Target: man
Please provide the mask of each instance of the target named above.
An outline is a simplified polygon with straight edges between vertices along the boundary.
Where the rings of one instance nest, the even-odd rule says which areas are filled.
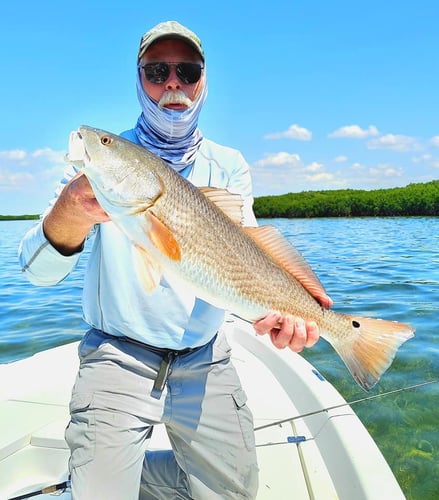
[[[22,268],[32,283],[50,286],[64,279],[75,266],[88,236],[95,236],[84,281],[83,302],[84,317],[91,327],[80,344],[79,353],[81,362],[70,405],[71,419],[65,435],[71,451],[72,498],[80,500],[96,499],[115,500],[190,498],[201,499],[254,498],[257,490],[257,468],[252,419],[238,378],[230,359],[230,350],[221,331],[224,312],[191,295],[178,293],[164,279],[151,295],[146,294],[131,261],[131,243],[119,231],[99,205],[86,178],[71,167],[52,206],[45,213],[41,222],[24,237],[20,247]],[[206,66],[201,42],[195,34],[177,22],[169,21],[155,26],[142,37],[138,54],[137,91],[142,112],[134,129],[124,132],[122,136],[152,151],[195,185],[227,188],[243,195],[245,225],[257,225],[252,209],[251,181],[248,166],[239,152],[205,139],[196,123],[207,94]],[[299,351],[314,344],[319,336],[318,327],[299,318],[282,317],[275,311],[253,325],[259,335],[269,332],[274,346]],[[145,452],[154,425],[163,421],[166,425],[173,451]],[[330,305],[329,297],[319,297],[322,302]]]

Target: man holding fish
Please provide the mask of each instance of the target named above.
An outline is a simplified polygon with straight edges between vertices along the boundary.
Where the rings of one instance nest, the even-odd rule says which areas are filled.
[[[24,272],[32,283],[43,286],[53,285],[64,279],[76,265],[88,236],[94,237],[84,282],[83,299],[84,318],[91,327],[80,344],[79,353],[81,362],[70,405],[71,421],[66,431],[66,438],[71,450],[72,496],[77,500],[99,499],[116,500],[188,498],[197,499],[254,499],[259,485],[251,414],[246,405],[246,398],[230,358],[230,351],[221,329],[225,310],[201,299],[171,276],[161,275],[152,255],[120,229],[96,197],[88,178],[78,168],[81,159],[74,143],[69,154],[70,166],[55,199],[38,224],[26,234],[20,246],[20,259]],[[257,226],[252,209],[252,195],[249,168],[239,151],[216,144],[205,138],[196,124],[207,95],[206,65],[201,42],[195,34],[174,20],[156,25],[142,37],[137,60],[137,92],[142,112],[134,128],[121,134],[124,138],[149,150],[195,186],[221,188],[241,195],[244,226]],[[320,333],[316,322],[273,310],[253,323],[257,334],[269,333],[274,346],[299,351],[316,343]],[[180,257],[166,228],[154,216],[148,226],[153,243],[172,260]],[[165,423],[173,451],[146,451],[154,424]],[[309,291],[326,308],[333,303],[322,289],[310,286]]]

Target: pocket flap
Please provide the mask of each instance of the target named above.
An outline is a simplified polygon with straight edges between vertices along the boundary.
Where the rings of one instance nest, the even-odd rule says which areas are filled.
[[[244,390],[242,388],[235,390],[232,394],[232,396],[238,409],[243,407],[246,404],[247,400],[247,396]]]
[[[93,393],[73,393],[69,406],[71,414],[72,413],[81,411],[90,407],[93,400]]]

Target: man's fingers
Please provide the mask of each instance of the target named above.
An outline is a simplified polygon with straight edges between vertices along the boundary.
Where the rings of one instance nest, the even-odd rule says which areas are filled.
[[[282,317],[279,312],[274,311],[271,312],[265,317],[253,323],[253,326],[257,334],[263,335],[270,332],[273,328],[278,327]]]
[[[305,321],[304,318],[287,315],[283,318],[279,312],[273,311],[263,318],[253,324],[255,330],[257,334],[262,335],[268,333],[274,346],[282,350],[287,347],[295,352],[300,352],[306,347],[311,347],[319,340],[319,329],[316,321]]]
[[[314,321],[307,321],[305,325],[306,327],[307,337],[305,347],[309,348],[315,345],[319,339],[320,335],[319,328],[316,322]]]

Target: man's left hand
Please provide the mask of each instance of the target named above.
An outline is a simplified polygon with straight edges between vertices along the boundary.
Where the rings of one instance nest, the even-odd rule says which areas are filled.
[[[265,317],[253,323],[256,333],[260,335],[269,334],[272,342],[277,348],[282,349],[287,347],[296,352],[301,352],[306,347],[311,347],[319,340],[319,329],[317,325],[314,321],[306,321],[302,318],[289,315],[282,317],[280,313],[276,312],[271,312]]]

